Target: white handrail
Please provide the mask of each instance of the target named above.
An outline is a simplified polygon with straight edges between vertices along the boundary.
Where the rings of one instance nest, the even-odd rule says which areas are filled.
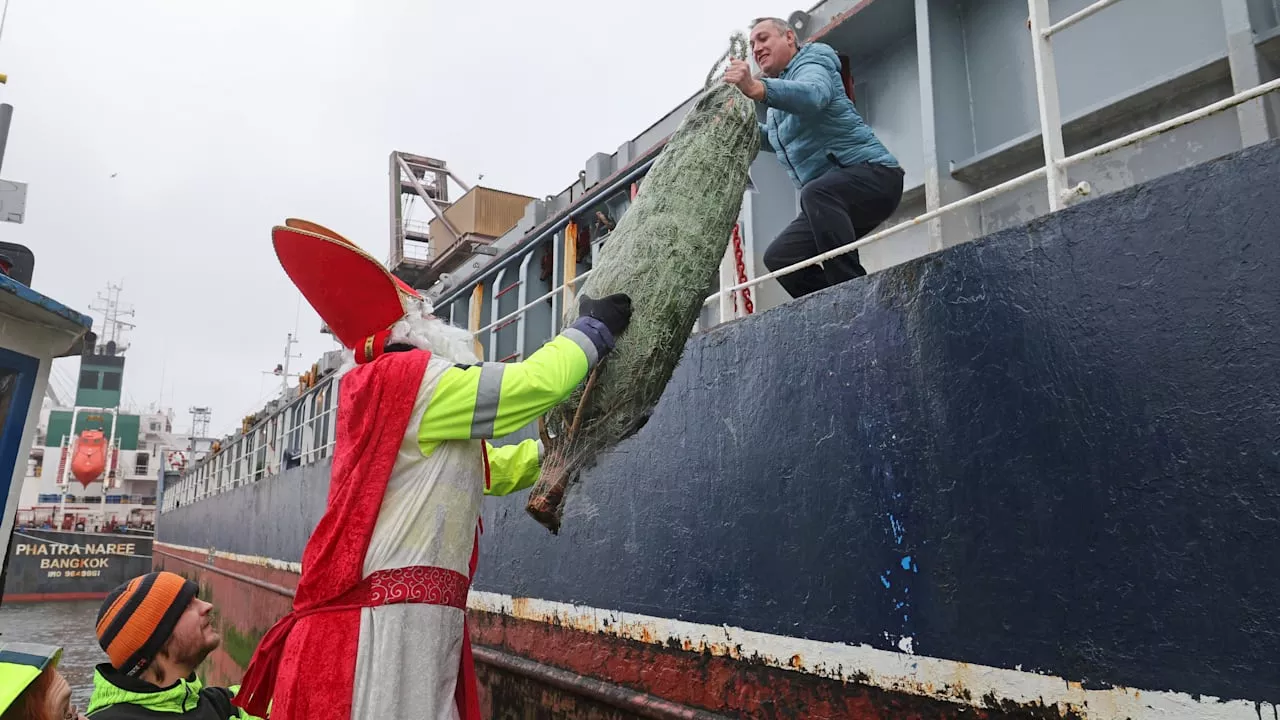
[[[854,242],[831,250],[818,255],[721,290],[716,294],[733,292],[755,286],[764,282],[851,252],[868,244],[872,243],[934,219],[947,212],[976,204],[1008,190],[1028,183],[1045,175],[1045,168],[1041,167],[988,189],[923,214],[902,223],[864,237]],[[716,295],[711,295],[707,300],[715,299]]]
[[[1067,205],[1067,197],[1068,175],[1059,162],[1065,155],[1055,59],[1050,35],[1045,28],[1049,23],[1049,0],[1028,0],[1029,21],[1032,32],[1032,49],[1038,117],[1040,125],[1047,184],[1049,211],[1054,213]]]
[[[848,253],[939,217],[946,213],[976,204],[1045,176],[1047,168],[1041,167],[987,189],[922,214],[914,218],[816,256],[722,289],[706,298],[703,304],[715,301],[734,292],[754,287],[763,283]],[[1097,157],[1120,148],[1222,111],[1280,89],[1279,78],[1168,120],[1062,159],[1059,164],[1064,167]],[[476,331],[476,336],[519,315],[528,309],[562,291],[563,284],[498,320]],[[573,283],[578,283],[595,270],[589,270],[576,278]]]
[[[1043,29],[1042,33],[1044,37],[1048,37],[1076,24],[1081,21],[1106,8],[1120,1],[1121,0],[1098,0],[1098,1],[1067,17],[1062,20]]]
[[[558,293],[562,292],[567,286],[572,285],[576,286],[593,272],[594,268],[585,272],[577,276],[568,283],[563,283],[547,293],[534,300],[527,303],[516,310],[501,318],[489,324],[474,331],[472,335],[478,337],[481,333],[503,324],[509,320],[521,314],[530,308],[553,297]]]
[[[1014,187],[1022,185],[1045,175],[1046,169],[1042,167],[988,189],[923,214],[915,218],[814,257],[721,290],[708,297],[707,301],[714,300],[718,295],[752,287],[766,281],[853,251],[866,245],[938,217],[945,213],[983,201]],[[1084,161],[1177,127],[1190,123],[1280,89],[1279,78],[1201,108],[1065,158],[1060,162],[1065,166]]]
[[[1149,137],[1196,121],[1244,103],[1280,89],[1280,77],[1219,101],[1149,127],[1129,134],[1065,158],[1060,162],[1064,167],[1092,159]]]

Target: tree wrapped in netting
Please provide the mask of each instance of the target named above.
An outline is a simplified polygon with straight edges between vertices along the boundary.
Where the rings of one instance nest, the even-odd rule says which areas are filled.
[[[526,510],[553,533],[558,534],[566,493],[600,453],[632,435],[643,425],[664,390],[680,358],[706,297],[713,291],[717,273],[737,219],[748,180],[748,169],[761,147],[754,103],[735,87],[716,81],[714,67],[707,85],[640,184],[638,195],[596,257],[593,270],[578,291],[597,299],[615,293],[628,293],[635,309],[629,327],[613,350],[569,399],[546,414],[540,427],[546,450],[540,477],[532,490]],[[746,40],[737,34],[728,54],[745,57]],[[572,321],[577,300],[566,305],[565,323]]]

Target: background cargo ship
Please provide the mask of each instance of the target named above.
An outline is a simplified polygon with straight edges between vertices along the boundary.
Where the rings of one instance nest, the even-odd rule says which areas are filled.
[[[1273,549],[1280,542],[1278,334],[1280,293],[1274,281],[1280,178],[1275,96],[1280,14],[1269,0],[1031,0],[831,0],[790,18],[801,33],[848,54],[859,108],[907,170],[905,198],[888,231],[861,252],[871,276],[789,303],[772,282],[737,288],[762,274],[762,248],[796,213],[796,194],[773,155],[761,154],[727,249],[719,286],[675,375],[648,425],[586,473],[555,538],[524,514],[522,497],[486,501],[479,571],[468,603],[488,714],[515,718],[532,705],[540,717],[1073,718],[1280,718],[1280,579]],[[595,155],[567,190],[543,201],[460,184],[441,160],[393,152],[390,267],[436,299],[439,312],[474,331],[487,361],[518,360],[558,331],[562,307],[689,103],[609,154]],[[154,564],[196,578],[217,608],[226,643],[207,670],[213,680],[235,680],[264,630],[289,608],[303,546],[326,501],[334,409],[335,352],[162,490]]]
[[[150,568],[158,483],[166,465],[172,470],[182,467],[195,439],[176,437],[172,431],[172,412],[155,407],[135,412],[122,404],[127,345],[123,333],[131,325],[122,318],[130,313],[121,309],[119,286],[109,286],[103,305],[100,332],[82,345],[71,403],[63,403],[57,387],[67,381],[51,369],[55,382],[50,383],[42,400],[34,440],[24,464],[25,472],[18,497],[3,593],[4,602],[93,599],[104,597],[112,588]]]

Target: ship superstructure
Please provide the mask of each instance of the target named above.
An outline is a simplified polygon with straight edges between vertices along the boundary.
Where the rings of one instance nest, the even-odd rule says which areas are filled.
[[[92,309],[102,313],[96,341],[86,344],[80,356],[73,397],[65,405],[53,391],[45,399],[17,510],[17,525],[75,531],[109,531],[120,528],[150,531],[154,525],[159,482],[166,468],[173,472],[183,467],[190,452],[188,439],[173,434],[173,411],[158,408],[132,409],[125,401],[126,331],[134,327],[125,319],[133,314],[120,301],[121,286],[110,284]]]

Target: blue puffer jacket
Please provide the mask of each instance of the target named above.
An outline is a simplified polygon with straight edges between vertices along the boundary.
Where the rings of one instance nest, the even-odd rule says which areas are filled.
[[[761,125],[762,149],[774,152],[796,185],[801,187],[835,167],[864,163],[898,167],[897,159],[888,151],[861,117],[846,94],[839,73],[840,64],[836,52],[828,45],[814,42],[803,46],[778,78],[763,78],[768,119]]]

